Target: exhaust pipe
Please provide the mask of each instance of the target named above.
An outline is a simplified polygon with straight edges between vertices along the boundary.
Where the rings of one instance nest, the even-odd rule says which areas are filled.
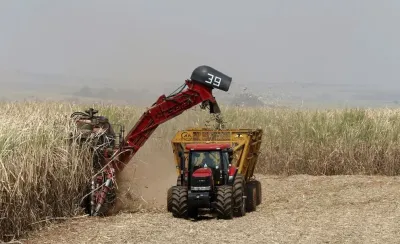
[[[181,182],[181,186],[185,185],[184,184],[184,180],[185,174],[184,176],[185,170],[185,162],[184,153],[181,151],[179,151],[180,163],[180,168]]]

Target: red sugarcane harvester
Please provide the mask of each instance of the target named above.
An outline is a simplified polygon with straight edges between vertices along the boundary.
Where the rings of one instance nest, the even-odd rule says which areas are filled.
[[[164,123],[196,105],[201,104],[201,108],[209,107],[210,113],[220,113],[219,106],[212,93],[213,88],[227,92],[232,82],[232,78],[211,67],[203,65],[196,68],[192,73],[191,78],[186,80],[182,87],[176,92],[168,96],[162,95],[157,100],[150,108],[146,110],[131,130],[124,137],[124,129],[121,125],[119,137],[116,134],[112,126],[106,117],[96,115],[99,111],[92,109],[87,110],[84,112],[75,112],[70,116],[75,119],[82,143],[95,135],[96,140],[92,140],[93,146],[93,167],[95,174],[91,181],[89,193],[87,193],[81,206],[85,208],[87,213],[92,216],[106,215],[110,208],[114,204],[116,197],[115,188],[116,178],[115,180],[116,173],[120,172],[144,144],[160,124]]]

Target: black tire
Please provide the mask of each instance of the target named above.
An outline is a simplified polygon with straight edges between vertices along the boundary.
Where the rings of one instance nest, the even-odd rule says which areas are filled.
[[[234,205],[233,198],[233,191],[232,187],[227,185],[224,185],[217,188],[216,205],[217,218],[220,219],[232,219],[233,217],[233,209]]]
[[[262,191],[261,182],[257,180],[255,180],[256,184],[257,198],[257,206],[261,204],[262,202]]]
[[[170,187],[167,192],[167,211],[170,212],[172,211],[172,188],[174,187]]]
[[[174,187],[170,187],[168,190],[167,195],[167,210],[168,212],[172,212],[172,188]],[[178,176],[177,181],[176,187],[177,186],[181,186],[181,176]]]
[[[246,197],[247,195],[246,202],[246,208],[247,212],[249,212],[256,211],[257,205],[257,189],[256,182],[254,181],[249,181],[246,185]]]
[[[173,186],[171,191],[172,191],[171,211],[174,217],[179,218],[188,218],[189,214],[188,207],[188,195],[187,188],[183,186]]]
[[[245,195],[245,183],[243,175],[242,175],[238,173],[235,178],[235,180],[233,186],[233,190],[234,210],[234,216],[236,217],[240,217],[245,216],[246,212],[246,202],[244,197]]]

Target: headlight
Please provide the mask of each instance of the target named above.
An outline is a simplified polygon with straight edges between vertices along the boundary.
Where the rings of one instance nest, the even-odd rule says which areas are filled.
[[[191,190],[194,191],[207,191],[211,190],[211,186],[205,186],[199,187],[191,186]]]

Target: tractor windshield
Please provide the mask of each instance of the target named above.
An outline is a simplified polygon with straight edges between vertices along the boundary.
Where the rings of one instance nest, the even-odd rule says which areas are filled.
[[[197,152],[192,152],[191,162],[190,162],[192,169],[202,168],[207,167],[213,169],[220,169],[221,157],[220,151],[195,151]]]

